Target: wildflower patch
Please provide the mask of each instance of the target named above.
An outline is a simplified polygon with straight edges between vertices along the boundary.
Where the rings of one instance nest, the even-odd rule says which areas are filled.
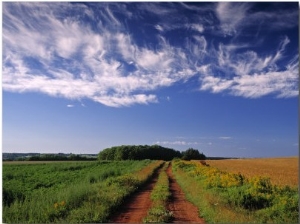
[[[298,222],[298,218],[299,214],[298,210],[299,204],[299,197],[297,189],[293,189],[288,186],[284,187],[273,185],[271,183],[270,178],[261,176],[255,176],[247,179],[242,173],[236,173],[226,172],[199,162],[197,161],[187,161],[178,160],[173,161],[175,169],[180,169],[188,175],[196,179],[205,188],[211,192],[217,194],[222,198],[223,202],[230,206],[234,210],[239,211],[243,209],[252,213],[257,219],[257,221],[268,222],[278,222],[291,223]]]

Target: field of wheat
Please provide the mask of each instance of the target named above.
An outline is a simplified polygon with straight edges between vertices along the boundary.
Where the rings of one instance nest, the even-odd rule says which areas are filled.
[[[298,186],[298,173],[299,161],[298,157],[288,157],[284,158],[266,158],[244,159],[239,159],[217,160],[208,160],[206,161],[209,165],[220,169],[229,172],[240,173],[247,177],[262,176],[269,177],[272,183],[272,184],[282,186],[288,185],[289,186],[294,187]]]
[[[196,161],[186,161],[178,160],[173,162],[173,168],[178,179],[179,184],[184,185],[183,189],[188,189],[187,194],[194,195],[189,199],[197,205],[202,215],[207,222],[212,223],[222,222],[231,223],[299,223],[299,198],[298,189],[294,187],[286,186],[281,187],[270,182],[270,178],[264,177],[259,173],[251,177],[246,177],[242,171],[239,173],[234,170],[234,172],[226,171],[211,165],[207,166],[208,163]],[[192,189],[187,187],[194,185]],[[230,166],[229,162],[226,166]]]

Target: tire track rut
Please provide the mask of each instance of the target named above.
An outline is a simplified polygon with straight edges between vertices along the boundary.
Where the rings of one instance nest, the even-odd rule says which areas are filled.
[[[186,200],[185,195],[181,188],[174,177],[172,171],[172,166],[170,165],[167,169],[167,174],[169,178],[169,186],[171,194],[172,195],[168,204],[168,210],[172,212],[173,214],[173,221],[171,222],[177,223],[181,222],[198,223],[205,223],[205,221],[199,217],[198,212],[198,208],[188,201]]]
[[[152,204],[150,195],[157,181],[159,175],[163,168],[159,168],[153,175],[153,176],[149,182],[137,192],[127,199],[124,203],[118,210],[109,220],[113,223],[142,223],[144,217],[146,217],[148,211]],[[172,167],[171,162],[166,171],[169,179],[169,185],[171,196],[167,206],[167,209],[173,213],[172,223],[205,223],[203,219],[199,218],[198,213],[198,209],[193,204],[186,200],[184,193],[174,177],[172,171]]]
[[[158,176],[162,169],[163,168],[158,168],[160,169],[156,170],[151,179],[148,183],[137,192],[130,197],[125,202],[119,209],[117,214],[110,219],[110,222],[117,223],[142,223],[143,219],[147,214],[148,211],[152,204],[152,203],[150,196],[153,188],[154,188],[156,181],[157,183]]]

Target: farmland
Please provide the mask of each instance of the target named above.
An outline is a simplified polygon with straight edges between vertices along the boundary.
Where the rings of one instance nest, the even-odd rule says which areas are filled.
[[[244,223],[244,222],[251,223],[298,223],[299,209],[299,196],[297,187],[293,187],[287,186],[283,187],[272,184],[268,177],[260,176],[253,176],[249,178],[240,173],[234,172],[227,172],[198,161],[187,162],[187,161],[178,160],[174,162],[173,168],[177,180],[189,199],[198,207],[203,218],[208,222],[222,222],[229,223],[233,222]]]
[[[142,161],[119,161],[81,162],[30,164],[8,164],[3,166],[3,222],[15,223],[26,222],[42,223],[51,222],[105,222],[108,216],[127,196],[133,192],[150,177],[153,172],[162,162],[156,161],[144,160]]]
[[[278,158],[274,159],[257,159],[208,161],[204,162],[175,159],[170,162],[165,162],[157,160],[90,161],[80,162],[40,162],[3,162],[3,222],[10,223],[38,223],[61,222],[67,223],[116,222],[126,222],[132,220],[136,222],[168,222],[172,221],[197,222],[204,222],[273,223],[297,223],[299,214],[298,210],[299,202],[298,187],[293,176],[298,171],[296,162],[298,158]],[[285,176],[285,180],[279,175],[280,171],[290,174]],[[137,211],[140,216],[135,216]]]
[[[299,161],[298,157],[288,157],[286,158],[272,158],[250,159],[239,159],[217,160],[208,160],[207,163],[214,167],[218,168],[225,171],[237,173],[239,172],[247,177],[262,176],[268,176],[273,184],[283,186],[287,185],[292,186],[298,186],[298,165]]]

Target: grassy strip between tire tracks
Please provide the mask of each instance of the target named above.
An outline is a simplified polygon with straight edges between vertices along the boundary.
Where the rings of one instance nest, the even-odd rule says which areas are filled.
[[[174,174],[178,182],[184,191],[188,199],[199,208],[200,214],[208,223],[215,223],[219,222],[224,223],[298,223],[299,211],[298,213],[299,198],[297,189],[293,189],[289,187],[280,187],[271,185],[269,179],[261,177],[246,178],[241,174],[236,174],[225,172],[209,166],[202,165],[198,162],[188,162],[177,160],[173,162],[173,168]]]
[[[166,162],[160,174],[159,175],[158,180],[151,194],[152,205],[148,212],[148,214],[143,220],[143,222],[147,223],[156,222],[154,223],[170,222],[172,218],[172,212],[168,211],[166,207],[167,205],[168,199],[170,198],[171,194],[169,188],[169,180],[167,175],[166,170],[170,164],[169,162]]]
[[[62,179],[62,184],[56,185],[49,185],[49,187],[43,187],[33,190],[33,193],[26,195],[21,198],[17,198],[8,205],[3,204],[3,222],[8,223],[47,223],[52,222],[75,223],[107,222],[109,215],[113,213],[123,202],[128,196],[134,192],[149,179],[158,168],[162,166],[163,161],[126,161],[122,162],[107,162],[103,165],[94,162],[76,165],[63,165],[64,170],[60,170],[60,166],[56,167],[60,171],[57,173],[61,175],[68,170],[68,175],[73,175],[78,179],[74,182],[64,184]],[[125,165],[122,172],[121,170],[118,174],[98,179],[97,173],[103,169],[105,164],[108,165],[107,172],[110,172],[123,164]],[[10,189],[7,187],[6,197],[10,197]],[[87,179],[80,179],[87,174],[92,175]],[[28,179],[25,175],[21,175],[25,180]],[[81,174],[76,176],[78,172],[84,172]],[[127,168],[132,164],[132,169]],[[23,167],[23,173],[27,172]],[[56,184],[57,181],[52,183]],[[45,165],[47,169],[48,165]]]

